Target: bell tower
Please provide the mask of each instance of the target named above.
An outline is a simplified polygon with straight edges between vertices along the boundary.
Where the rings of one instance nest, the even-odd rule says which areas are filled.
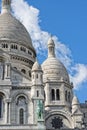
[[[34,110],[34,123],[38,123],[38,128],[40,128],[41,130],[41,128],[45,130],[44,121],[44,93],[43,78],[43,72],[41,66],[42,65],[38,65],[40,64],[36,61],[33,66],[32,69],[32,84],[31,93],[31,97],[33,102]]]

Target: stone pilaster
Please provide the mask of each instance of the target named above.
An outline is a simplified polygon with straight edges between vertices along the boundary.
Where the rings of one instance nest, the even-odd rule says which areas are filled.
[[[9,98],[10,99],[5,99],[5,122],[6,124],[10,124],[10,107],[11,99]]]
[[[10,63],[5,63],[5,79],[10,79]]]

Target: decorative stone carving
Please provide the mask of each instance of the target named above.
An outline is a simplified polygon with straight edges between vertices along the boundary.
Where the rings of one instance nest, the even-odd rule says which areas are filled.
[[[52,122],[52,127],[56,129],[61,129],[59,128],[63,127],[63,122],[61,118],[59,117],[55,117],[53,118],[51,124]]]

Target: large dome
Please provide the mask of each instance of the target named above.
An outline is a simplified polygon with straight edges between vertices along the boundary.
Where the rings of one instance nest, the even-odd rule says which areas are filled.
[[[29,80],[31,76],[31,69],[35,61],[36,55],[35,49],[34,48],[32,44],[32,41],[29,34],[24,26],[24,25],[17,20],[13,15],[12,17],[11,10],[11,1],[13,0],[2,0],[2,8],[0,18],[0,47],[3,52],[8,55],[5,60],[7,61],[5,62],[10,61],[12,69],[15,69],[23,75],[27,77]],[[1,56],[0,54],[0,58],[4,58]]]
[[[44,80],[45,82],[45,80],[56,81],[61,81],[62,80],[69,83],[69,78],[68,73],[66,69],[62,63],[55,57],[55,52],[54,47],[55,45],[53,40],[52,39],[51,37],[48,42],[48,58],[44,61],[42,65],[42,69],[44,73],[43,72],[44,76],[43,74]]]
[[[10,40],[11,42],[11,40],[16,42],[19,43],[26,45],[24,46],[28,46],[32,49],[33,49],[32,42],[30,37],[27,31],[23,25],[15,18],[10,14],[12,13],[6,12],[8,13],[4,13],[0,15],[0,40],[5,40],[3,39],[8,40]]]

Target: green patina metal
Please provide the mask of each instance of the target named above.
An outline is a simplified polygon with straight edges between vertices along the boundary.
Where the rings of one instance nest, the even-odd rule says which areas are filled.
[[[43,101],[41,100],[37,100],[37,118],[39,119],[43,119]]]

